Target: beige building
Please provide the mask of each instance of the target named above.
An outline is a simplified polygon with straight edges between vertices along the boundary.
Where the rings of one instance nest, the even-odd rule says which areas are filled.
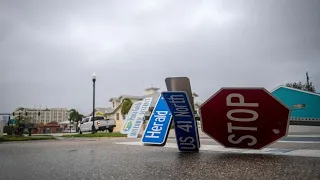
[[[20,112],[21,114],[21,116],[26,116],[26,112],[27,113],[27,117],[30,117],[32,123],[41,123],[45,124],[51,122],[60,122],[67,121],[68,119],[68,110],[65,108],[52,108],[48,109],[48,108],[43,109],[37,108],[17,108],[15,112],[15,117],[18,118]]]
[[[125,95],[121,95],[118,97],[114,97],[109,99],[110,104],[111,102],[112,107],[106,108],[96,108],[95,116],[104,116],[110,119],[112,119],[116,120],[116,127],[114,130],[115,132],[119,132],[124,122],[125,118],[126,117],[121,114],[121,106],[124,99],[130,99],[133,103],[141,100],[147,97],[153,97],[153,99],[150,108],[152,109],[155,105],[161,93],[157,91],[161,88],[151,87],[146,89],[145,90],[145,94],[141,96]],[[197,112],[200,103],[199,102],[195,102],[195,108]],[[197,94],[193,93],[194,98],[199,96]]]

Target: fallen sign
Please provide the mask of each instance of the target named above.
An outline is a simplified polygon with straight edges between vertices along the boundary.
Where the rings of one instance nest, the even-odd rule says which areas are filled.
[[[120,130],[120,133],[124,134],[128,134],[131,130],[132,126],[133,128],[133,123],[137,116],[139,112],[140,108],[142,104],[142,101],[138,101],[134,103],[133,103],[128,113]]]
[[[140,106],[138,113],[135,118],[132,122],[132,127],[129,132],[127,136],[129,138],[137,138],[139,134],[141,127],[144,121],[145,113],[148,112],[150,106],[153,98],[151,97],[147,97],[142,100],[142,104]]]
[[[143,143],[146,145],[154,145],[163,146],[167,143],[166,142],[170,128],[171,122],[171,113],[163,97],[159,96],[158,100],[151,115],[149,119],[149,121],[146,127],[143,135],[141,141]]]
[[[167,105],[170,110],[172,115],[175,128],[176,139],[177,141],[179,151],[188,152],[195,152],[199,151],[200,145],[197,125],[196,124],[193,112],[187,95],[186,92],[173,91],[170,91],[166,92],[162,92],[162,95]]]
[[[261,149],[287,135],[290,113],[290,109],[288,108],[274,97],[268,91],[263,88],[221,88],[218,92],[213,95],[204,103],[200,107],[200,118],[203,132],[222,145],[228,148],[251,149]]]

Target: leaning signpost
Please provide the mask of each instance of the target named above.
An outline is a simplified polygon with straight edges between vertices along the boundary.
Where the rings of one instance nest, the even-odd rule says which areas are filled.
[[[250,149],[261,149],[270,144],[287,135],[289,123],[290,110],[263,88],[222,88],[205,102],[200,107],[200,114],[202,125],[202,131],[225,147],[229,148]]]
[[[129,138],[137,138],[139,134],[141,127],[144,121],[145,113],[148,111],[151,104],[153,98],[151,97],[147,97],[142,100],[142,103],[140,107],[136,117],[135,118],[132,122],[132,127],[129,132],[127,136]]]
[[[200,143],[198,139],[198,129],[195,120],[194,114],[192,109],[186,92],[173,91],[170,91],[166,92],[162,92],[162,95],[167,105],[170,110],[172,115],[175,128],[176,139],[177,141],[179,151],[186,152],[195,152],[199,151],[200,145]]]
[[[128,134],[131,130],[131,129],[133,126],[134,121],[136,118],[139,112],[140,107],[142,103],[142,101],[138,101],[134,103],[133,103],[128,114],[127,115],[124,121],[123,125],[120,130],[120,133],[124,134]]]
[[[167,143],[166,142],[170,128],[171,122],[171,113],[163,97],[159,96],[158,100],[151,115],[149,119],[149,121],[146,127],[143,135],[141,141],[144,145],[154,145],[163,146]]]

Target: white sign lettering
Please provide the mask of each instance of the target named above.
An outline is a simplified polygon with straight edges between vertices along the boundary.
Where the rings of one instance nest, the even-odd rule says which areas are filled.
[[[248,146],[252,146],[256,144],[257,142],[257,138],[251,135],[244,135],[237,139],[233,139],[237,137],[236,136],[235,134],[231,134],[234,131],[257,131],[257,127],[249,127],[244,124],[245,125],[238,126],[234,126],[233,127],[232,122],[228,122],[227,125],[228,129],[228,133],[230,133],[231,135],[228,136],[228,141],[233,144],[238,144],[242,142],[242,141],[246,139],[250,139],[252,141],[248,143]],[[253,110],[249,109],[247,109],[241,108],[243,109],[233,109],[228,111],[226,115],[230,121],[245,122],[250,122],[255,121],[257,120],[259,116],[257,112]],[[236,93],[232,93],[234,94],[229,94],[226,98],[226,105],[229,107],[259,107],[259,103],[246,103],[243,95]],[[236,117],[236,113],[246,113],[251,115],[251,117],[247,118],[240,118]],[[237,101],[232,101],[233,97]]]

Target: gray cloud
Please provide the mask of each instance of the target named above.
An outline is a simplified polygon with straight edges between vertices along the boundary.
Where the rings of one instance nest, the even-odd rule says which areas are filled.
[[[270,90],[283,83],[294,81],[305,81],[304,73],[308,70],[317,89],[320,89],[320,73],[318,69],[320,65],[320,2],[315,0],[301,1],[201,1],[109,1],[15,1],[1,1],[0,12],[0,83],[1,87],[0,102],[0,111],[7,112],[18,106],[40,106],[77,108],[86,113],[90,111],[92,87],[91,76],[93,72],[97,72],[97,106],[109,106],[108,98],[122,94],[142,94],[144,88],[152,84],[165,90],[164,79],[169,76],[189,76],[194,89],[203,101],[222,86],[263,86]]]

